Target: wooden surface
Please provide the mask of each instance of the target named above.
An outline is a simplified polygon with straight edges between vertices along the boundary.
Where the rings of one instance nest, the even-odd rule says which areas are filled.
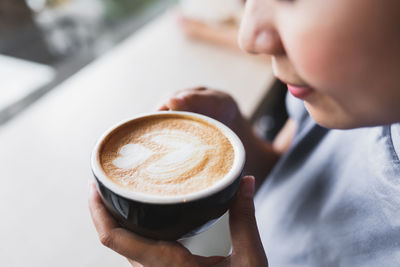
[[[178,14],[179,21],[182,29],[188,37],[195,39],[212,43],[234,49],[239,50],[238,40],[238,26],[232,23],[218,24],[209,24],[199,21],[194,20],[186,17],[179,13]]]
[[[75,75],[29,108],[16,118],[0,128],[0,265],[8,267],[19,266],[41,267],[46,266],[129,266],[126,259],[100,245],[89,215],[87,204],[87,181],[91,176],[89,161],[91,150],[96,140],[110,125],[135,114],[154,110],[163,99],[174,91],[192,86],[203,85],[228,91],[237,99],[244,113],[248,116],[252,114],[273,81],[269,64],[235,51],[187,40],[176,27],[173,13],[167,13],[147,26],[117,47]]]

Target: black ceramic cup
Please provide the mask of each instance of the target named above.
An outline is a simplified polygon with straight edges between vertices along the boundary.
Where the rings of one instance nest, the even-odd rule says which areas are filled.
[[[233,131],[223,124],[209,117],[189,112],[166,111],[144,114],[119,123],[108,130],[100,137],[92,152],[91,161],[91,166],[98,190],[106,207],[122,226],[138,234],[149,238],[161,240],[175,240],[195,235],[205,230],[209,227],[228,210],[230,204],[237,191],[245,161],[245,153],[244,148],[240,140]],[[135,192],[117,185],[108,178],[100,165],[99,154],[104,139],[123,125],[139,118],[156,116],[161,117],[170,114],[180,114],[186,117],[189,116],[206,121],[209,124],[216,126],[230,141],[234,150],[234,161],[231,169],[224,178],[207,188],[197,192],[183,195],[171,196],[153,195]]]

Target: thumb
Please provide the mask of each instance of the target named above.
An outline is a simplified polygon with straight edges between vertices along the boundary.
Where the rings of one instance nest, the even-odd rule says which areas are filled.
[[[255,180],[253,176],[246,176],[242,178],[238,192],[230,209],[229,219],[233,251],[234,254],[239,254],[256,255],[265,257],[265,253],[260,239],[255,216],[255,211],[253,199]]]

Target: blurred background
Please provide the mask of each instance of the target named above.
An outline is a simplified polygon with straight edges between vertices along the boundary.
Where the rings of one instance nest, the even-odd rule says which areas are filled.
[[[182,31],[191,37],[213,42],[217,44],[232,47],[237,46],[236,41],[237,30],[243,10],[243,0],[222,0],[212,1],[186,0],[182,1],[176,0],[1,0],[0,5],[0,73],[2,80],[2,84],[0,92],[0,126],[66,79],[109,50],[166,10],[178,4],[185,13]],[[272,139],[286,117],[285,111],[280,103],[272,106],[277,100],[273,99],[258,116],[256,123],[260,133],[268,139]],[[274,98],[282,99],[282,92]],[[268,112],[268,116],[261,116]],[[25,78],[19,79],[22,74]]]
[[[87,181],[92,176],[89,164],[91,151],[97,139],[107,128],[121,120],[140,113],[153,111],[174,92],[187,88],[203,86],[227,92],[235,98],[242,112],[252,123],[257,133],[266,140],[272,140],[287,118],[284,102],[286,88],[273,77],[269,56],[249,55],[240,50],[237,44],[237,34],[244,8],[244,1],[238,0],[0,0],[0,242],[0,266],[12,267],[75,266],[129,266],[127,260],[101,245],[90,218],[87,206]],[[230,252],[229,231],[226,216],[209,230],[184,242],[193,252],[203,255],[225,255]]]
[[[157,15],[176,2],[172,0],[0,0],[0,75],[2,82],[0,93],[0,124],[10,119],[17,113],[51,89],[123,40]],[[23,80],[19,79],[23,75]]]

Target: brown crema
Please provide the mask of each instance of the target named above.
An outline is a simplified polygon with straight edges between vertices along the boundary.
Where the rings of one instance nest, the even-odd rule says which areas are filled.
[[[99,157],[100,165],[107,176],[110,180],[121,187],[134,191],[148,194],[165,196],[182,195],[200,191],[211,186],[225,177],[232,167],[234,159],[234,149],[228,138],[215,126],[202,119],[186,115],[162,114],[139,118],[124,124],[111,132],[104,140],[99,150]]]

